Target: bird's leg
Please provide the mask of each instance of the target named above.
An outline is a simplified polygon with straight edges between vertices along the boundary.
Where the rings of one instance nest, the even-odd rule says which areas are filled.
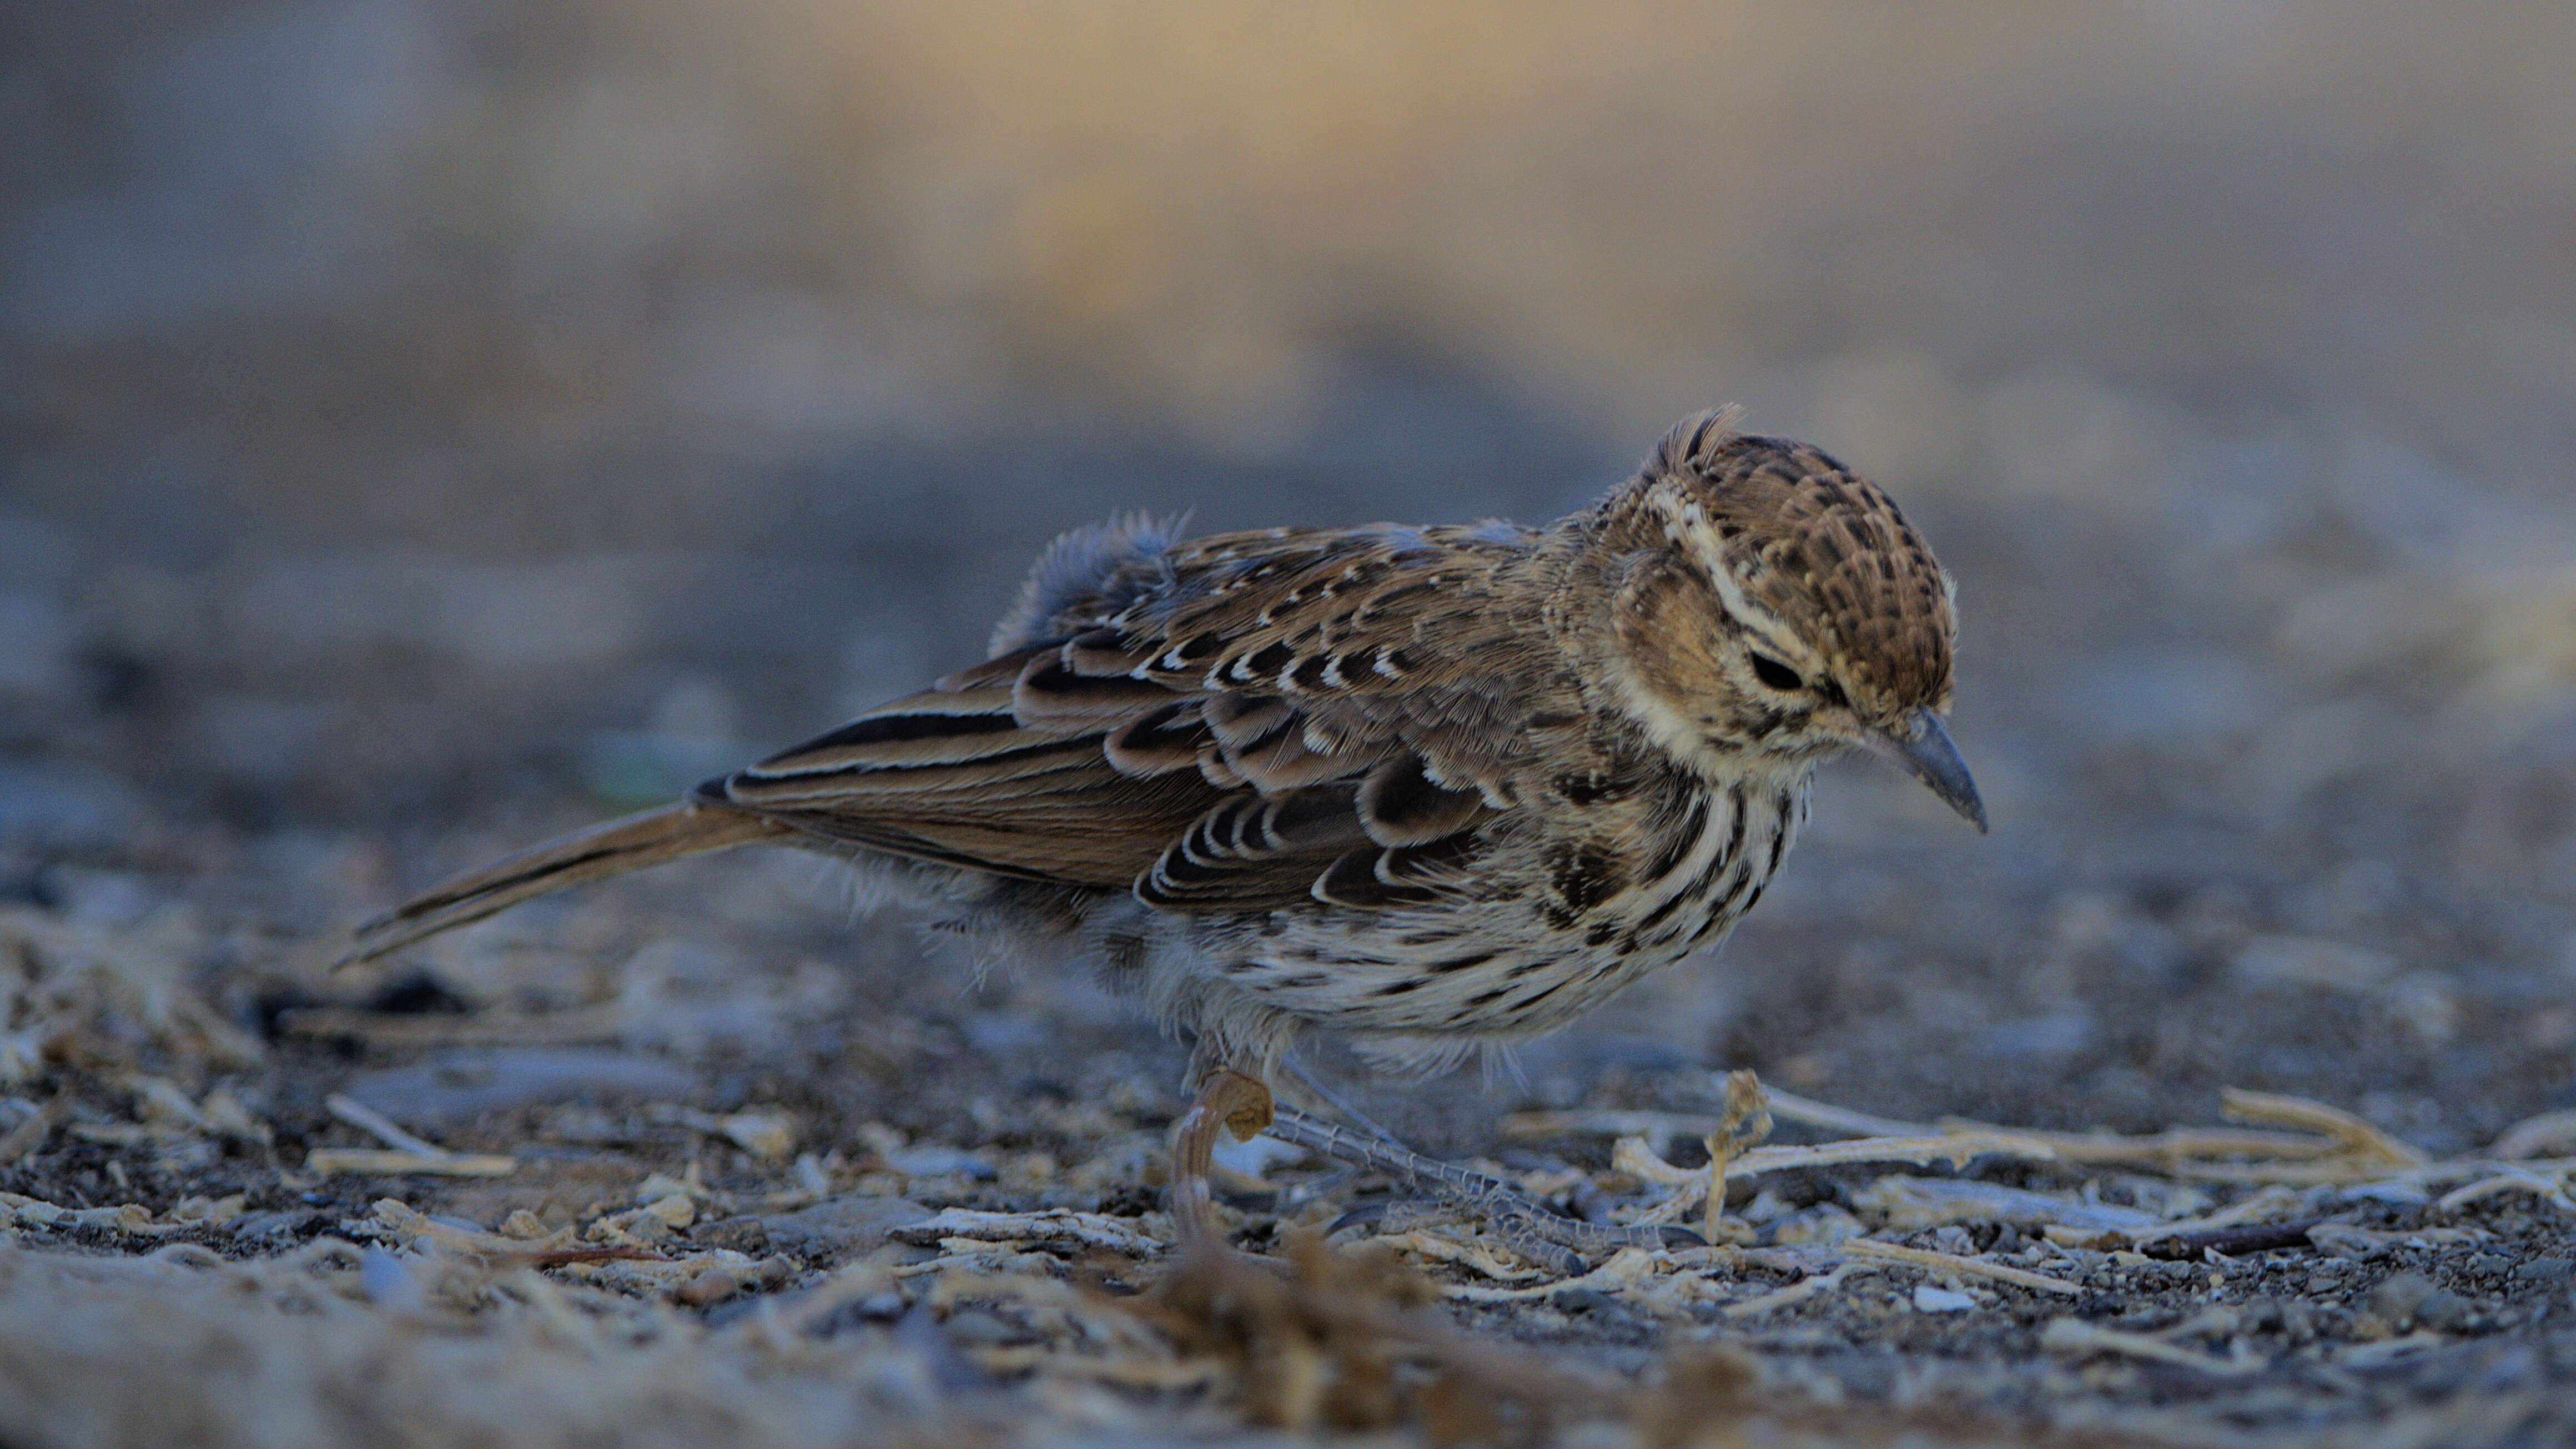
[[[1402,1150],[1409,1150],[1397,1136],[1376,1122],[1324,1083],[1292,1052],[1281,1057],[1281,1064],[1306,1089],[1349,1121],[1385,1145]]]
[[[1175,1127],[1169,1204],[1184,1250],[1205,1242],[1222,1245],[1225,1236],[1215,1217],[1209,1179],[1217,1133],[1222,1127],[1240,1141],[1248,1141],[1273,1123],[1274,1101],[1268,1087],[1256,1078],[1220,1065],[1203,1076],[1196,1100]]]
[[[1512,1248],[1538,1260],[1554,1259],[1564,1268],[1566,1256],[1629,1247],[1661,1248],[1703,1245],[1704,1240],[1688,1229],[1672,1225],[1645,1227],[1606,1226],[1564,1217],[1545,1208],[1499,1179],[1385,1143],[1288,1109],[1277,1109],[1266,1130],[1275,1139],[1388,1174],[1454,1205],[1483,1215]],[[1577,1255],[1570,1268],[1580,1272],[1582,1263]]]

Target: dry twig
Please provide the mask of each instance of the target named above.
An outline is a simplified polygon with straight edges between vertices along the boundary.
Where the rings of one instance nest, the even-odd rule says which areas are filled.
[[[333,1094],[325,1103],[332,1115],[385,1141],[392,1150],[350,1149],[315,1149],[306,1155],[305,1170],[322,1174],[419,1175],[470,1177],[504,1177],[516,1171],[517,1161],[508,1155],[455,1153],[411,1134],[376,1111],[342,1094]]]

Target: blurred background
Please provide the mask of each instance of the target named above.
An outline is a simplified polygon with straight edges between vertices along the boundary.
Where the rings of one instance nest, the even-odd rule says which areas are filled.
[[[1055,533],[1123,509],[1190,510],[1196,527],[1557,516],[1614,483],[1683,412],[1736,400],[1754,429],[1811,439],[1890,487],[1957,573],[1964,637],[1955,731],[1995,810],[1979,840],[1907,782],[1837,769],[1789,877],[1719,960],[1677,967],[1475,1100],[1617,1094],[1618,1073],[1729,1064],[1880,1111],[2136,1126],[2211,1116],[2221,1083],[2322,1095],[2444,1151],[2576,1090],[2576,8],[2238,1],[2108,4],[1093,5],[732,0],[143,0],[0,9],[0,893],[55,911],[132,916],[172,897],[231,931],[205,978],[300,977],[351,919],[483,853],[667,794],[975,657],[1029,557]],[[794,909],[821,935],[840,906],[812,891]],[[504,992],[452,957],[445,990]]]

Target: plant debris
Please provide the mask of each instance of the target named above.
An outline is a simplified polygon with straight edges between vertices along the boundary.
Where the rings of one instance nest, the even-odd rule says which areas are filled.
[[[1601,1109],[1522,1114],[1503,1125],[1520,1141],[1613,1140],[1599,1167],[1483,1165],[1541,1201],[1581,1200],[1603,1222],[1701,1222],[1709,1247],[1621,1250],[1569,1276],[1431,1204],[1392,1203],[1323,1231],[1365,1183],[1283,1149],[1244,1155],[1225,1208],[1254,1253],[1179,1258],[1159,1204],[1119,1197],[1158,1160],[1160,1132],[1064,1101],[1050,1147],[965,1150],[872,1122],[817,1139],[811,1106],[529,1100],[450,1125],[451,1149],[344,1091],[304,1095],[196,992],[182,923],[75,932],[20,910],[17,1037],[43,1044],[7,1128],[18,1162],[0,1199],[0,1325],[31,1323],[78,1297],[76,1322],[175,1354],[313,1355],[277,1392],[311,1394],[355,1359],[315,1348],[316,1314],[407,1364],[471,1363],[506,1395],[543,1399],[535,1366],[568,1352],[667,1367],[684,1345],[695,1365],[671,1384],[765,1383],[763,1406],[709,1407],[737,1437],[800,1421],[802,1394],[863,1382],[919,1432],[1029,1442],[1033,1424],[1263,1425],[1302,1434],[1407,1431],[1434,1443],[1691,1442],[1679,1404],[1712,1402],[1793,1442],[1864,1432],[2016,1442],[2173,1442],[2174,1405],[2259,1415],[2260,1384],[2338,1374],[2402,1383],[2494,1358],[2576,1289],[2563,1248],[2572,1160],[2529,1155],[2553,1124],[2509,1126],[2490,1150],[2435,1160],[2340,1110],[2283,1094],[2227,1093],[2224,1110],[2254,1130],[2182,1127],[2125,1138],[1855,1114],[1731,1073],[1710,1116]],[[159,1409],[242,1417],[196,1391],[74,1404],[61,1384],[16,1411],[142,1430]],[[1930,1351],[1906,1395],[1860,1392],[1830,1345],[1887,1335]],[[333,1379],[336,1403],[406,1404],[408,1367],[387,1380]],[[19,1333],[0,1370],[40,1374],[43,1337]],[[1853,1136],[1766,1145],[1773,1122]],[[117,1317],[147,1283],[158,1304],[152,1324]],[[1644,1357],[1601,1356],[1612,1329],[1651,1346]],[[442,1335],[394,1349],[401,1323],[436,1322]],[[1696,1139],[1711,1165],[1679,1167],[1663,1154]],[[439,1043],[374,1038],[369,1051],[445,1051]]]

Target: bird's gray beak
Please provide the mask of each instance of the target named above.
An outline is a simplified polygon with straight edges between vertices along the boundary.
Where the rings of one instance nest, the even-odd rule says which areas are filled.
[[[1905,769],[1984,834],[1988,831],[1988,817],[1969,769],[1936,714],[1927,708],[1917,708],[1908,715],[1903,725],[1912,731],[1910,739],[1894,733],[1871,730],[1864,741],[1870,750]]]

